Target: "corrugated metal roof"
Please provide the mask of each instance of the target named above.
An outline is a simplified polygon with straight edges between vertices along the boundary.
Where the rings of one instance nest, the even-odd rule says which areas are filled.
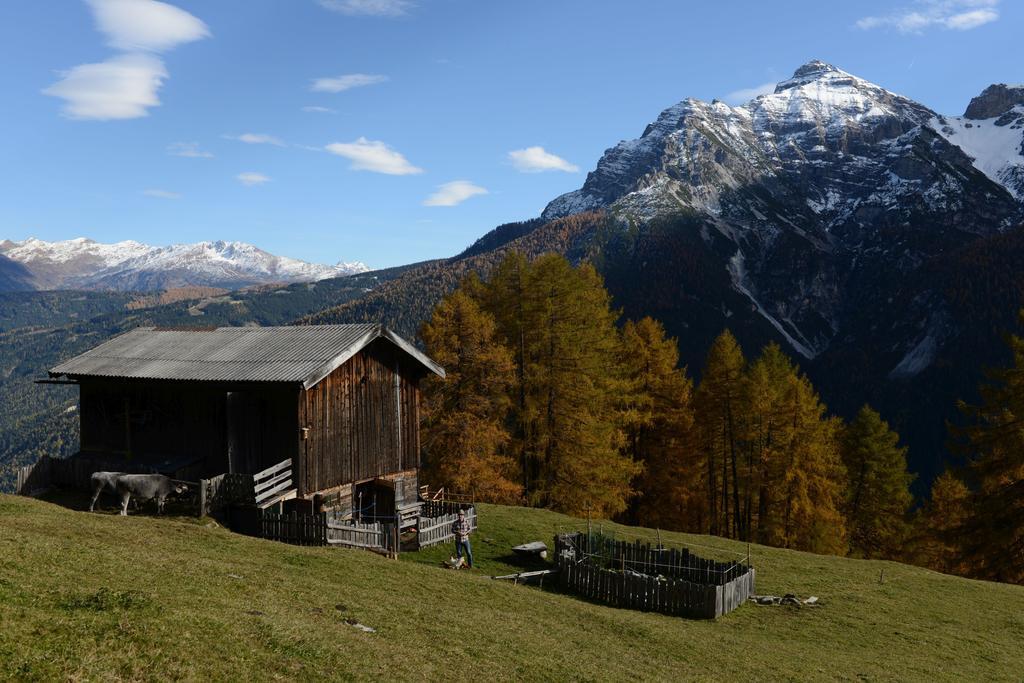
[[[224,327],[207,330],[180,330],[149,327],[138,328],[116,337],[83,354],[62,363],[50,370],[50,376],[87,376],[204,381],[302,382],[307,388],[314,385],[375,339],[384,337],[413,357],[431,372],[444,376],[443,369],[398,335],[378,324],[331,325],[268,327]]]

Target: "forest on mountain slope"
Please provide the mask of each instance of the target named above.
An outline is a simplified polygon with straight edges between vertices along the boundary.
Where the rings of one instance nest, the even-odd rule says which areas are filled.
[[[1019,422],[1024,413],[1024,338],[1009,336],[1014,363],[981,379],[981,402],[958,404],[966,426],[950,430],[968,465],[937,478],[924,505],[915,506],[905,448],[898,433],[868,404],[848,421],[830,412],[811,381],[774,341],[748,359],[734,336],[726,329],[710,344],[699,383],[679,363],[678,344],[654,318],[621,321],[599,274],[589,263],[576,266],[552,253],[531,261],[511,251],[484,281],[472,274],[438,304],[421,332],[428,353],[447,368],[446,379],[429,378],[424,391],[423,477],[434,485],[472,494],[475,499],[544,507],[577,515],[594,514],[636,524],[706,534],[813,552],[899,560],[980,578],[1019,583],[1024,581],[1024,446]]]

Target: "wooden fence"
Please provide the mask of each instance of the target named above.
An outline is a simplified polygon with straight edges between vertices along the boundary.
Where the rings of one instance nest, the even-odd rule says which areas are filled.
[[[292,460],[289,458],[251,476],[255,499],[255,504],[261,507],[269,507],[287,491],[292,488]]]
[[[334,546],[339,546],[377,550],[381,550],[391,553],[397,553],[400,549],[400,539],[397,525],[393,523],[383,522],[362,523],[358,522],[329,522],[327,524],[327,544]]]
[[[419,548],[423,548],[453,540],[452,525],[457,519],[457,513],[442,514],[437,516],[427,516],[427,503],[425,503],[423,513],[420,518],[417,528],[417,540]],[[475,507],[469,507],[465,509],[466,518],[470,525],[471,530],[475,531],[478,527],[478,521]]]
[[[302,514],[295,512],[288,514],[277,514],[260,509],[260,537],[265,539],[278,541],[295,545],[312,546],[322,546],[328,544],[328,524],[323,514]]]
[[[556,561],[561,587],[578,595],[614,606],[698,618],[715,618],[728,613],[744,602],[754,593],[755,570],[746,564],[717,562],[701,558],[684,549],[656,547],[636,541],[632,543],[582,533],[560,534],[555,537]]]

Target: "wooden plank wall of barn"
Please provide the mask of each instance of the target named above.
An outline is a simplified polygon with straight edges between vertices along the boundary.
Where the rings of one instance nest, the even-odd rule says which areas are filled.
[[[298,470],[302,493],[306,494],[351,482],[417,468],[419,464],[419,424],[418,383],[423,371],[415,362],[387,341],[378,339],[308,391],[300,392],[299,403],[300,425],[309,427],[307,438],[300,446],[300,462]]]

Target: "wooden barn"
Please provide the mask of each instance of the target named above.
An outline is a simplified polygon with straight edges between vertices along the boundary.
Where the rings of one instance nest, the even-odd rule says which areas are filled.
[[[154,470],[179,479],[195,480],[227,473],[254,475],[265,472],[277,498],[319,499],[340,510],[373,500],[376,513],[394,515],[398,509],[417,500],[419,456],[419,386],[429,372],[444,377],[444,370],[397,334],[377,324],[193,329],[137,328],[51,369],[50,379],[80,385],[80,457],[124,466],[125,471]]]

